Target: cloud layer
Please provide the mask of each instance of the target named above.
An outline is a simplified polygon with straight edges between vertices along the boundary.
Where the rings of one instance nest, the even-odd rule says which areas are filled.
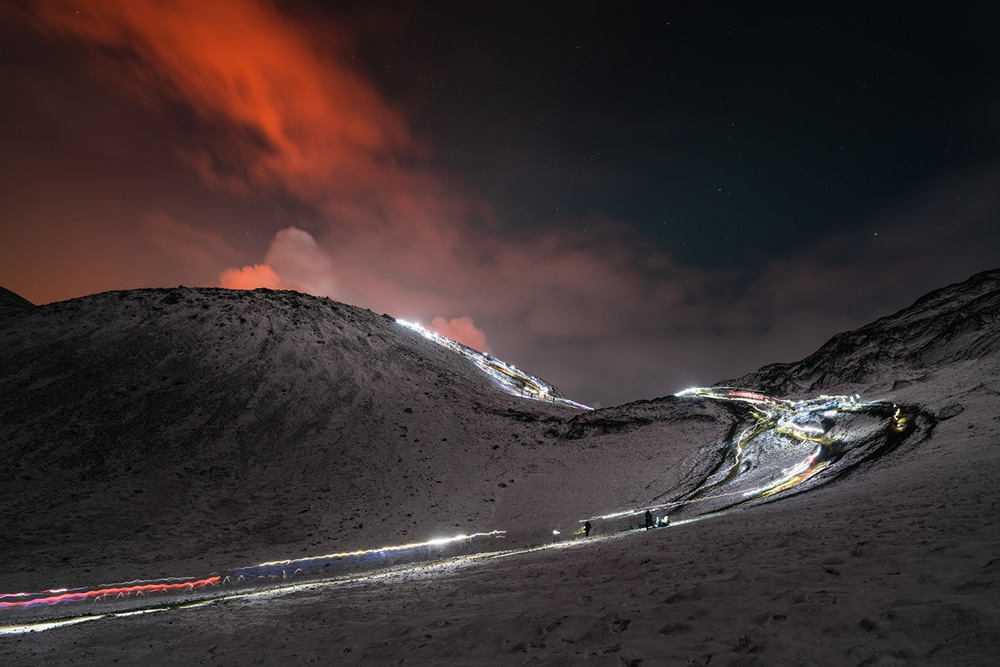
[[[334,25],[325,24],[321,34],[285,17],[272,3],[236,0],[166,0],[159,2],[55,0],[32,5],[36,24],[46,33],[74,40],[113,58],[101,63],[106,67],[117,66],[111,73],[137,96],[180,104],[193,111],[212,131],[212,145],[200,148],[186,147],[192,163],[209,182],[239,191],[263,187],[282,186],[313,197],[335,178],[343,185],[357,185],[376,177],[399,157],[416,150],[403,118],[383,102],[373,86],[345,64],[348,37]]]
[[[218,283],[227,287],[293,289],[350,302],[403,318],[429,322],[437,331],[479,349],[488,350],[554,382],[580,401],[610,403],[671,393],[690,383],[708,383],[753,370],[762,363],[793,360],[810,352],[828,336],[902,306],[943,280],[957,280],[996,261],[988,247],[960,261],[942,259],[951,234],[971,234],[997,222],[999,179],[995,171],[935,185],[909,203],[876,219],[865,233],[833,233],[806,254],[789,256],[780,248],[755,249],[772,257],[753,275],[683,266],[610,219],[581,220],[577,235],[542,228],[513,235],[494,217],[488,202],[462,190],[433,167],[429,142],[413,135],[404,113],[386,100],[353,58],[348,30],[318,19],[308,23],[270,3],[245,0],[75,1],[32,3],[29,21],[46,35],[78,45],[102,75],[128,94],[155,103],[166,119],[185,129],[175,155],[220,197],[268,205],[293,200],[300,219],[270,222],[270,244],[249,261],[218,236],[158,211],[144,222],[152,245],[184,266],[217,266]]]

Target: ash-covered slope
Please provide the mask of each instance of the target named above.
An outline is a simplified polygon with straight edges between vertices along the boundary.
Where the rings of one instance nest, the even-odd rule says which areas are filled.
[[[382,544],[447,523],[511,529],[626,507],[722,491],[747,476],[781,474],[790,440],[756,436],[758,452],[739,447],[743,463],[729,466],[733,443],[777,407],[807,404],[718,388],[579,414],[518,399],[495,389],[458,356],[365,311],[289,293],[162,290],[98,296],[0,318],[0,455],[16,477],[0,488],[0,591],[215,571],[270,556],[327,553],[335,546]],[[623,664],[993,664],[999,643],[997,604],[1000,493],[994,479],[1000,459],[1000,356],[995,329],[997,271],[929,295],[901,313],[835,339],[802,363],[770,366],[735,382],[774,394],[861,393],[876,409],[860,413],[849,396],[829,429],[825,407],[814,411],[820,425],[837,448],[875,443],[877,451],[846,475],[832,465],[800,485],[731,511],[706,515],[692,503],[668,529],[610,534],[599,520],[592,539],[310,589],[273,597],[228,599],[223,603],[79,624],[0,640],[0,652],[19,664],[104,660],[192,663],[219,654],[230,662],[322,660],[337,656],[363,663],[573,664],[610,658]],[[101,615],[118,602],[105,597],[52,613]],[[91,444],[122,421],[112,457]],[[912,418],[869,420],[897,401]],[[893,432],[906,446],[880,447]],[[7,610],[7,623],[21,622],[20,610]],[[786,426],[812,436],[794,417]]]
[[[0,286],[0,316],[9,311],[19,311],[34,308],[34,304],[15,293]]]
[[[669,399],[597,416],[507,394],[464,358],[385,317],[326,299],[288,292],[177,288],[112,292],[10,313],[0,320],[0,448],[6,482],[0,488],[0,558],[6,564],[3,589],[32,589],[84,581],[160,576],[246,565],[265,560],[373,547],[480,530],[501,529],[528,535],[650,493],[682,483],[690,468],[699,469],[697,449],[723,434],[729,418],[719,407],[681,404]],[[687,467],[679,468],[662,463],[668,450]],[[629,431],[643,427],[648,437],[630,443]],[[679,441],[674,430],[685,423],[689,437]]]
[[[798,494],[862,473],[869,477],[867,483],[884,483],[887,470],[914,465],[933,465],[943,448],[937,440],[942,430],[964,441],[974,430],[977,437],[996,440],[999,420],[996,407],[1000,398],[1000,269],[974,275],[969,280],[928,293],[909,307],[856,330],[835,335],[816,352],[800,362],[769,365],[738,379],[718,383],[717,387],[744,387],[782,398],[807,399],[825,395],[857,396],[899,410],[902,420],[874,438],[841,440],[837,430],[852,434],[856,429],[849,418],[847,431],[821,419],[811,427],[825,446],[836,445],[837,464],[795,489]],[[954,430],[960,422],[967,431]],[[952,418],[966,412],[962,420]]]
[[[583,518],[690,499],[733,492],[717,476],[740,458],[742,433],[757,420],[751,411],[729,403],[668,397],[585,413],[507,394],[464,357],[381,315],[321,298],[286,292],[178,288],[107,293],[40,307],[16,308],[0,316],[0,453],[7,482],[0,489],[0,550],[7,590],[176,575],[494,529],[510,531],[509,543],[538,541],[555,529],[573,532]],[[835,338],[802,362],[769,366],[732,383],[779,396],[856,392],[909,405],[923,442],[938,421],[997,398],[996,382],[971,386],[976,372],[1000,367],[997,327],[998,270],[928,295],[900,313]],[[771,458],[750,459],[742,456],[761,480],[783,476],[763,465]],[[798,489],[820,488],[827,482],[823,472]]]
[[[1000,350],[1000,269],[977,274],[963,282],[939,289],[922,297],[909,307],[856,330],[836,335],[811,355],[799,362],[768,365],[741,378],[718,384],[754,387],[771,394],[785,396],[822,393],[887,392],[925,380],[937,369],[976,362],[985,357],[995,358]]]

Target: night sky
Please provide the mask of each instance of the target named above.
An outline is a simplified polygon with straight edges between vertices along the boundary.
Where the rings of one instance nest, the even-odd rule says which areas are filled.
[[[108,290],[184,285],[297,289],[425,323],[547,379],[578,401],[606,406],[736,377],[767,363],[801,359],[834,334],[891,314],[931,290],[1000,265],[1000,72],[994,3],[706,3],[319,2],[86,0],[43,1],[0,6],[0,284],[40,304]]]

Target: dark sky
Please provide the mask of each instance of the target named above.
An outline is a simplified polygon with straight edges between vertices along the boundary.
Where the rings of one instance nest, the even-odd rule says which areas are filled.
[[[536,3],[169,1],[122,0],[42,2],[0,8],[0,226],[0,284],[39,304],[106,290],[184,284],[298,289],[426,323],[546,378],[578,401],[609,405],[738,376],[768,362],[798,360],[834,334],[896,311],[926,292],[1000,265],[1000,63],[992,42],[993,4],[837,3],[816,9],[808,3]]]

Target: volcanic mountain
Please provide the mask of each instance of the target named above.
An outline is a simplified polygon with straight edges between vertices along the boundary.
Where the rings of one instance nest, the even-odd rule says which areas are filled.
[[[326,299],[290,292],[176,288],[105,293],[9,314],[0,322],[2,456],[9,470],[0,505],[3,562],[23,564],[10,575],[20,587],[42,587],[54,571],[74,581],[87,576],[107,580],[136,567],[146,576],[163,576],[205,562],[227,566],[283,555],[333,552],[495,528],[547,534],[562,522],[642,498],[646,488],[669,486],[674,473],[649,464],[666,456],[681,462],[688,455],[668,417],[698,417],[699,436],[689,441],[694,447],[721,438],[729,420],[717,406],[673,405],[670,400],[590,413],[510,395],[466,359],[384,316]],[[620,435],[641,425],[647,433],[641,444],[626,445]]]
[[[800,363],[778,364],[698,392],[587,412],[511,394],[465,357],[384,315],[299,293],[180,288],[111,292],[38,307],[16,301],[0,313],[0,451],[7,479],[0,492],[0,591],[220,571],[277,557],[292,558],[477,531],[506,530],[510,556],[287,596],[267,606],[235,602],[182,616],[171,631],[151,620],[129,621],[147,640],[140,645],[118,640],[114,624],[70,632],[52,644],[6,647],[17,659],[85,659],[114,641],[116,656],[134,661],[168,654],[183,663],[223,645],[234,664],[265,652],[277,660],[338,655],[365,662],[568,662],[616,660],[616,664],[920,663],[987,664],[1000,648],[1000,614],[993,596],[1000,574],[997,502],[1000,278],[998,269],[931,293],[897,314],[835,337]],[[670,507],[671,528],[635,534],[642,507]],[[237,640],[216,630],[235,617],[253,632]],[[585,517],[596,525],[590,539],[571,536]],[[792,462],[814,449],[808,476]]]

